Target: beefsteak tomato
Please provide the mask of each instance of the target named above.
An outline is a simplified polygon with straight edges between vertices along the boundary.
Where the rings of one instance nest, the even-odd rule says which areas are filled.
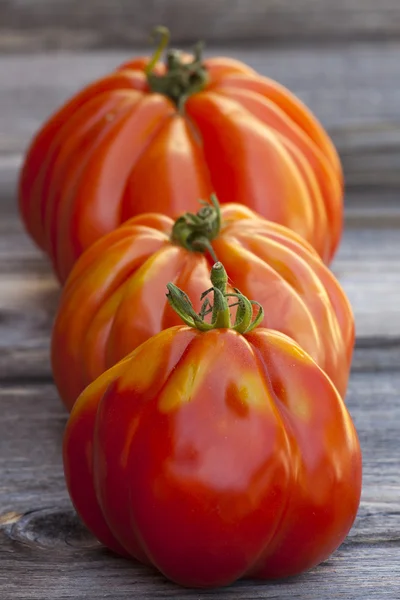
[[[168,216],[152,213],[132,218],[90,247],[77,262],[62,292],[52,334],[52,359],[53,375],[61,397],[69,410],[84,387],[146,340],[162,330],[179,323],[179,318],[169,306],[162,292],[168,282],[173,281],[192,297],[198,298],[202,290],[210,284],[209,270],[216,256],[225,265],[231,282],[249,296],[258,298],[265,310],[264,326],[278,330],[294,338],[330,376],[343,396],[346,390],[354,342],[354,321],[350,305],[340,285],[310,245],[289,229],[261,218],[243,205],[227,204],[220,208],[214,197],[214,206],[205,205],[196,216],[187,212],[174,223]],[[195,302],[196,311],[200,308],[200,300]]]
[[[361,455],[357,434],[343,401],[329,378],[300,346],[284,334],[264,328],[253,329],[251,303],[239,293],[233,294],[238,305],[235,326],[231,328],[228,300],[224,290],[222,265],[216,263],[211,277],[214,295],[211,324],[204,321],[210,305],[206,303],[198,316],[186,296],[173,285],[169,285],[169,300],[189,326],[174,326],[152,337],[85,389],[73,408],[64,437],[63,452],[66,481],[71,498],[84,523],[108,548],[158,568],[165,576],[182,585],[202,587],[228,585],[240,577],[273,578],[295,575],[325,560],[343,541],[354,521],[359,504],[361,487]]]
[[[77,258],[92,243],[130,217],[146,212],[160,212],[175,218],[187,210],[195,210],[197,199],[215,192],[222,203],[233,202],[244,203],[267,218],[287,226],[300,234],[314,246],[325,262],[329,263],[339,242],[342,226],[343,182],[340,162],[332,142],[316,118],[300,100],[280,84],[260,75],[247,65],[229,58],[216,57],[203,60],[198,47],[192,57],[169,50],[165,65],[156,62],[161,52],[156,52],[154,59],[139,57],[89,85],[69,100],[46,122],[33,139],[26,155],[19,181],[19,207],[27,231],[49,255],[60,280],[64,281]]]

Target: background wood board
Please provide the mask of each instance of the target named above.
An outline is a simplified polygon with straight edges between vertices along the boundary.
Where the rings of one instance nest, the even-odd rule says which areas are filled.
[[[317,53],[313,47],[274,49],[264,47],[245,49],[212,47],[206,54],[225,54],[245,61],[261,73],[272,77],[283,83],[306,103],[326,127],[338,149],[343,162],[347,189],[388,193],[400,189],[400,87],[398,83],[398,65],[400,61],[400,44],[382,44],[373,46],[362,44],[348,44],[333,48],[320,48]],[[0,171],[18,165],[31,137],[50,114],[83,86],[117,67],[133,53],[115,52],[20,56],[4,56],[0,58],[1,103],[0,126]],[[138,53],[149,53],[148,47]]]
[[[71,507],[64,484],[61,459],[61,442],[66,416],[52,384],[1,385],[0,390],[2,417],[0,424],[0,559],[2,566],[0,574],[0,590],[3,600],[63,599],[136,598],[175,597],[183,598],[220,597],[248,599],[265,598],[296,598],[321,600],[342,597],[348,600],[367,598],[396,598],[400,585],[399,561],[400,557],[400,514],[398,508],[400,481],[398,466],[398,439],[400,372],[352,373],[347,402],[358,431],[363,452],[363,486],[362,501],[356,521],[347,539],[338,551],[323,565],[295,579],[262,585],[247,581],[219,591],[193,592],[178,588],[150,570],[116,557],[99,546],[80,524]]]
[[[4,349],[0,356],[0,377],[50,377],[49,353],[49,342],[53,320],[57,307],[60,289],[51,271],[47,260],[28,238],[15,216],[9,218],[0,229],[0,349]],[[400,340],[400,229],[376,229],[372,228],[354,229],[346,227],[342,242],[332,268],[349,298],[355,315],[357,340],[362,345],[374,341],[384,347]],[[379,355],[380,363],[384,359]]]
[[[400,31],[400,6],[397,0],[382,0],[378,3],[374,0],[289,0],[189,0],[84,0],[6,0],[0,0],[1,23],[0,28],[0,49],[12,51],[45,48],[63,48],[67,49],[113,47],[146,43],[151,30],[155,25],[164,24],[172,30],[174,43],[191,42],[200,38],[217,43],[282,41],[286,44],[301,40],[320,42],[328,40],[339,42],[345,39],[397,39]]]
[[[171,598],[179,600],[225,599],[232,600],[366,600],[379,600],[386,598],[393,600],[398,597],[400,582],[398,572],[399,553],[397,543],[376,544],[369,546],[354,547],[348,544],[343,545],[329,561],[308,573],[293,579],[279,582],[239,582],[231,587],[208,591],[190,590],[174,586],[153,570],[112,556],[104,550],[85,549],[76,552],[73,548],[66,552],[26,548],[15,550],[15,544],[6,544],[0,533],[0,558],[3,567],[0,576],[0,588],[6,595],[6,600],[43,600],[48,598],[52,600],[133,600],[152,600],[156,598]]]

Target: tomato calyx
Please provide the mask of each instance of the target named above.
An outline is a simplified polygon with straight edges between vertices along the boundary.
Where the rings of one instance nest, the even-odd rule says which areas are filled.
[[[211,205],[208,201],[200,200],[202,207],[196,214],[187,212],[180,216],[176,221],[172,229],[171,237],[171,241],[183,247],[192,252],[209,253],[214,261],[218,261],[211,243],[219,234],[221,226],[221,215],[219,203],[214,193],[210,196]]]
[[[222,328],[232,329],[242,334],[250,332],[260,324],[264,316],[263,308],[258,302],[250,300],[242,294],[238,289],[234,288],[234,293],[227,293],[228,276],[224,267],[221,262],[216,262],[212,267],[210,276],[212,287],[204,292],[201,296],[203,303],[199,313],[196,313],[188,296],[179,288],[171,283],[167,284],[167,298],[169,303],[185,324],[201,331],[208,331],[213,329]],[[230,309],[237,306],[235,321],[232,325],[230,310]],[[211,313],[211,322],[206,322],[205,317]],[[213,294],[213,305],[207,296],[211,293]],[[235,302],[229,304],[228,298],[235,298]],[[253,316],[255,306],[259,308],[257,314]]]
[[[203,42],[198,42],[193,49],[193,58],[189,63],[184,57],[181,51],[174,49],[170,49],[166,51],[166,72],[162,75],[158,75],[152,71],[168,45],[170,37],[170,32],[166,27],[160,26],[153,29],[153,35],[160,35],[160,41],[150,61],[145,70],[149,87],[152,92],[161,94],[166,96],[172,100],[180,112],[181,112],[186,101],[190,96],[202,90],[208,82],[208,74],[202,58]]]

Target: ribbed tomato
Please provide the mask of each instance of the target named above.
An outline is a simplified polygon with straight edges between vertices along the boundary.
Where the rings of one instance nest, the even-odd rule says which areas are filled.
[[[62,292],[52,334],[52,362],[54,378],[61,397],[69,410],[85,386],[147,339],[164,329],[179,323],[178,317],[168,304],[163,291],[169,281],[174,282],[193,298],[199,298],[201,291],[210,285],[209,271],[214,259],[210,254],[210,250],[226,267],[231,283],[249,297],[257,297],[265,310],[264,326],[283,332],[298,342],[330,376],[343,396],[346,390],[354,342],[354,321],[350,305],[340,285],[309,244],[289,229],[261,218],[243,205],[225,204],[220,211],[216,200],[214,206],[204,206],[197,215],[186,213],[175,222],[161,214],[144,214],[133,218],[100,240],[85,252],[77,262]],[[200,300],[195,300],[195,308],[200,309]]]
[[[50,256],[58,277],[64,281],[79,255],[96,240],[130,217],[149,211],[161,212],[174,218],[188,210],[195,210],[197,199],[216,191],[221,203],[241,202],[271,220],[288,226],[309,241],[327,264],[333,256],[341,235],[343,191],[341,166],[332,142],[316,118],[300,100],[277,82],[261,76],[248,66],[233,59],[218,57],[202,60],[198,49],[192,57],[170,50],[165,66],[139,57],[80,91],[48,120],[34,138],[27,153],[20,177],[19,190],[20,211],[28,232]]]
[[[227,585],[241,577],[274,578],[295,575],[323,561],[342,543],[356,517],[361,491],[361,453],[355,428],[342,400],[329,378],[293,340],[278,332],[262,328],[251,329],[252,306],[238,293],[240,318],[232,329],[226,298],[219,283],[214,283],[213,326],[194,314],[187,299],[169,285],[171,301],[190,326],[174,326],[151,338],[85,389],[74,406],[65,433],[63,451],[66,480],[71,499],[83,521],[99,540],[116,552],[156,567],[167,577],[181,585],[202,587]],[[149,311],[142,318],[149,319]]]

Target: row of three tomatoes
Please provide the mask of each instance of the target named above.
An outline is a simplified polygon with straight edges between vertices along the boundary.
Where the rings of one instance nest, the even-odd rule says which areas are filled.
[[[314,250],[301,237],[280,225],[264,220],[242,205],[204,206],[196,215],[184,214],[175,223],[163,214],[147,214],[131,219],[88,249],[76,264],[64,288],[53,331],[52,358],[54,377],[64,403],[72,410],[64,440],[64,460],[67,485],[78,514],[99,540],[118,553],[155,566],[169,578],[184,585],[208,586],[225,585],[243,576],[266,578],[297,574],[325,560],[345,538],[354,520],[360,499],[361,459],[357,434],[343,400],[347,385],[354,339],[353,316],[342,288]]]
[[[52,367],[59,394],[71,413],[64,437],[65,474],[70,495],[81,518],[100,541],[116,552],[154,566],[175,582],[191,586],[226,585],[241,577],[271,578],[297,574],[325,560],[345,538],[354,520],[360,499],[361,459],[357,435],[344,402],[354,342],[354,319],[345,293],[320,257],[328,263],[339,241],[341,216],[341,180],[335,153],[316,121],[290,94],[235,60],[181,61],[171,53],[166,71],[161,65],[149,73],[144,60],[136,60],[84,90],[51,119],[33,145],[21,178],[22,214],[30,234],[47,251],[64,286],[52,333]],[[170,91],[194,82],[194,90],[184,89],[186,111],[200,131],[208,172],[199,172],[192,129],[170,115],[181,102]],[[164,214],[145,210],[150,199],[161,206],[164,192],[179,203],[173,209],[180,217],[175,221]],[[214,196],[195,214],[196,197],[208,194],[207,173],[211,173],[222,207]],[[174,176],[186,182],[182,189],[162,187],[174,164],[180,168]],[[133,166],[117,157],[131,143]],[[151,155],[154,148],[165,148],[172,160]],[[251,198],[258,213],[242,205]],[[122,205],[111,202],[112,197],[122,197]],[[233,165],[241,152],[241,166]]]

